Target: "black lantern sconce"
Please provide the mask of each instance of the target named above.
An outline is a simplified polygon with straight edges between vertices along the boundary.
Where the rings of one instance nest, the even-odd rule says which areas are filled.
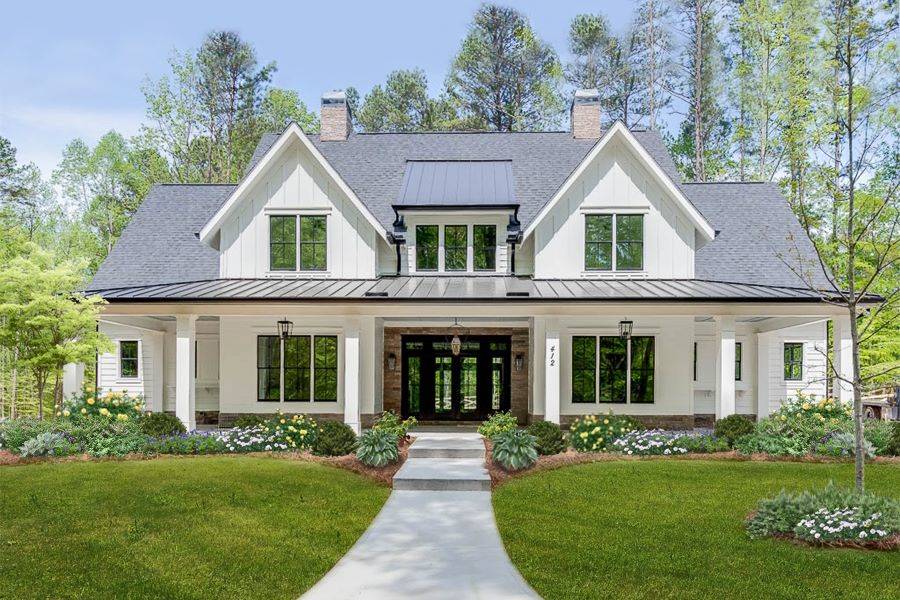
[[[396,368],[397,358],[393,352],[388,354],[387,359],[387,365],[389,370],[393,372]]]
[[[619,335],[621,339],[628,340],[631,338],[633,329],[633,322],[629,320],[624,320],[619,322]]]
[[[293,323],[285,318],[277,322],[277,326],[279,334],[280,339],[285,340],[291,335],[293,328]]]
[[[522,370],[524,366],[524,355],[520,353],[515,355],[514,362],[515,368],[517,372]]]

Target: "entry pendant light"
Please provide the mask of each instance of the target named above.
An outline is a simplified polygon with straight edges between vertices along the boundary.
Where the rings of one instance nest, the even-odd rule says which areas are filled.
[[[461,349],[462,343],[458,331],[455,331],[452,339],[450,343],[451,353],[452,351],[453,356],[459,356]],[[458,318],[455,318],[453,328],[457,329],[457,330],[461,327],[458,321]]]
[[[626,340],[630,339],[632,334],[633,326],[633,322],[629,320],[624,320],[619,322],[619,334],[621,339]]]
[[[286,340],[291,335],[293,327],[293,323],[285,317],[281,320],[277,321],[277,325],[279,336],[282,340]]]

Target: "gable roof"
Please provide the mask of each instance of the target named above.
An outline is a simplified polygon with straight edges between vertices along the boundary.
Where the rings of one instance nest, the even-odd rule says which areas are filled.
[[[518,205],[513,188],[512,167],[511,161],[407,161],[402,185],[394,204],[394,208],[481,207],[510,207]]]
[[[222,224],[237,208],[247,192],[253,187],[254,181],[279,154],[281,150],[288,147],[291,141],[298,140],[310,153],[341,191],[346,195],[382,238],[387,242],[387,228],[376,221],[366,205],[361,201],[340,175],[322,155],[296,123],[291,122],[275,141],[251,167],[226,200],[199,231],[199,239],[209,244]]]

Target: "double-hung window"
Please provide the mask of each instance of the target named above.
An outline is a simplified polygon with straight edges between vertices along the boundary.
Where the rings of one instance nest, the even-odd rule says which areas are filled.
[[[742,381],[742,342],[735,342],[735,381]]]
[[[436,271],[438,267],[439,227],[436,225],[416,225],[416,271]]]
[[[795,342],[789,342],[784,344],[783,353],[784,351],[784,379],[790,381],[799,381],[803,379],[803,343]]]
[[[337,337],[330,335],[301,335],[288,337],[284,342],[284,402],[317,401],[337,401]],[[274,335],[260,335],[257,342],[258,402],[281,402],[280,390],[281,364],[281,339]]]
[[[121,340],[119,343],[119,370],[120,378],[127,379],[136,379],[139,375],[139,342],[136,340]]]
[[[446,225],[444,228],[444,267],[446,271],[466,271],[468,266],[468,225]]]
[[[299,263],[299,271],[325,271],[327,267],[327,221],[324,215],[270,215],[269,220],[269,263],[271,271],[296,271]]]
[[[585,269],[589,271],[639,271],[644,269],[643,256],[643,214],[587,214],[585,218]]]
[[[655,339],[651,336],[632,336],[628,341],[618,336],[572,336],[572,403],[652,403],[654,399],[655,365]]]
[[[495,225],[474,225],[473,230],[474,242],[473,246],[474,268],[477,271],[496,271],[496,231],[497,229]]]

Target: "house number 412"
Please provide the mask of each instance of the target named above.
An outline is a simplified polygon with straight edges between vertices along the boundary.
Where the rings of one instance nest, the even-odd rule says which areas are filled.
[[[556,347],[557,346],[553,345],[550,347],[549,358],[549,366],[553,368],[556,364]]]

